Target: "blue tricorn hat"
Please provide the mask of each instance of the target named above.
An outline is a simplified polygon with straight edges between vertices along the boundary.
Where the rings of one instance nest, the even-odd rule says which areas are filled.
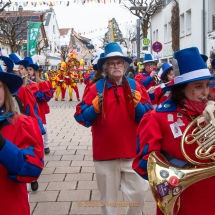
[[[11,94],[15,93],[22,85],[23,83],[23,79],[19,76],[15,74],[9,72],[5,72],[3,71],[1,65],[0,67],[0,81],[4,82],[8,87],[9,90]]]
[[[33,62],[32,58],[30,57],[25,57],[24,60],[28,60],[29,64],[28,67],[32,67],[34,70],[38,71],[39,70],[39,66]]]
[[[26,69],[28,67],[29,63],[29,61],[27,60],[20,60],[19,56],[17,54],[13,53],[9,55],[10,59],[15,63],[13,64],[19,65],[23,65]]]
[[[7,71],[5,71],[11,73],[13,69],[14,65],[12,60],[8,57],[4,56],[0,56],[0,60],[2,60],[7,68]]]
[[[116,57],[120,57],[124,59],[126,62],[130,64],[132,61],[132,59],[123,55],[122,50],[118,43],[114,42],[110,42],[112,43],[108,43],[105,47],[104,57],[100,58],[97,63],[97,66],[100,71],[102,71],[102,67],[106,60],[110,58]]]
[[[95,64],[93,66],[94,71],[95,70],[99,70],[97,64],[98,63]],[[101,53],[97,60],[97,63],[98,61],[99,59],[103,57],[104,57],[104,53]]]
[[[144,64],[149,62],[156,63],[154,59],[153,61],[152,55],[148,53],[146,53],[144,57],[143,65]]]
[[[169,63],[165,62],[164,62],[161,67],[163,71],[162,75],[161,73],[161,78],[163,81],[167,73],[171,70],[173,70],[173,68]]]
[[[168,86],[163,88],[162,90],[164,91],[169,90],[174,86],[178,86],[179,85],[206,79],[215,79],[215,76],[210,74],[210,72],[202,58],[197,47],[192,47],[184,49],[183,49],[174,53],[174,57],[177,61],[178,64],[179,74],[174,76],[174,84]]]

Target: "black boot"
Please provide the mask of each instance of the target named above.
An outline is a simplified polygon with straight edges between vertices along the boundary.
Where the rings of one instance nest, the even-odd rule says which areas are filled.
[[[44,149],[45,154],[49,154],[50,152],[50,151],[49,147],[45,148]]]
[[[39,187],[39,185],[37,179],[36,181],[31,182],[31,187],[32,191],[37,191]]]

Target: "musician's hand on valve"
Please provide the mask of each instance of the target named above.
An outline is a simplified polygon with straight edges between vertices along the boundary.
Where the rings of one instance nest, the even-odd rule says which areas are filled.
[[[214,115],[215,111],[215,102],[213,101],[208,101],[206,106],[203,112],[204,120],[205,118],[206,123],[210,123],[208,122],[212,121],[212,124],[215,128],[215,119]]]
[[[157,72],[153,71],[150,73],[150,75],[152,78],[155,77],[156,73]]]

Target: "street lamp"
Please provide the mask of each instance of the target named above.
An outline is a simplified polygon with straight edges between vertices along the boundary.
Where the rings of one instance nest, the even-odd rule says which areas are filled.
[[[137,19],[137,23],[136,27],[137,31],[137,62],[141,61],[140,60],[140,22],[141,24],[144,18],[145,18],[146,12],[148,7],[146,6],[134,6],[129,8],[131,9],[129,10],[144,10],[145,12],[142,17],[141,19]]]

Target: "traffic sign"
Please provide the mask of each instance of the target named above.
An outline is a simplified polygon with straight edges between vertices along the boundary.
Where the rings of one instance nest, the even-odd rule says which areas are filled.
[[[161,51],[163,47],[161,43],[157,41],[158,42],[153,43],[152,45],[152,49],[153,51],[158,53],[159,52]]]
[[[148,46],[150,44],[150,40],[148,38],[144,38],[142,41],[142,42],[144,46]]]

